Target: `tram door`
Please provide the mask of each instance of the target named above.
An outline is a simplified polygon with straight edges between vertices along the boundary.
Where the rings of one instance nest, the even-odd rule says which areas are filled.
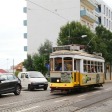
[[[80,78],[80,60],[76,60],[78,59],[74,60],[74,72],[75,70],[74,75],[74,80],[75,84],[79,84]]]

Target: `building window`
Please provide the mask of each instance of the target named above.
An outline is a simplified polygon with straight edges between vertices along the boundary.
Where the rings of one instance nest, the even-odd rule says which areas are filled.
[[[23,10],[24,13],[27,13],[27,7],[24,7]]]
[[[27,26],[27,20],[24,20],[23,23],[24,26]]]
[[[27,51],[27,46],[24,46],[24,51]]]
[[[111,13],[111,21],[112,19],[112,11]]]
[[[107,28],[108,26],[108,18],[107,20]]]
[[[110,30],[111,23],[109,20],[109,28]]]
[[[111,23],[111,31],[112,29],[112,21]]]
[[[109,11],[109,19],[110,17],[110,9]]]
[[[104,26],[106,26],[106,18],[104,16]]]
[[[106,8],[106,16],[108,16],[108,8]]]
[[[104,15],[105,13],[105,4],[104,6]]]
[[[24,37],[26,40],[27,36],[27,33],[24,33]]]

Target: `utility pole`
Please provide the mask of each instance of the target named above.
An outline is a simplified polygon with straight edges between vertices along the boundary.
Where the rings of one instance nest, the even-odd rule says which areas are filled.
[[[13,75],[14,73],[14,58],[13,60]]]

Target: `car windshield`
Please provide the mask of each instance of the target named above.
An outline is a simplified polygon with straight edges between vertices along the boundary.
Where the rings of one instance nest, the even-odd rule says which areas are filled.
[[[38,72],[31,72],[30,74],[29,72],[29,77],[32,78],[43,78],[44,77],[42,73]]]

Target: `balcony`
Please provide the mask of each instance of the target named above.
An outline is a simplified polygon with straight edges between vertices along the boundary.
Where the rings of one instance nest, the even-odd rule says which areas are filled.
[[[93,23],[96,22],[96,17],[92,14],[86,10],[81,10],[80,12],[80,16],[85,19]]]
[[[82,3],[94,10],[97,6],[96,5],[94,1],[92,0],[81,0]]]

